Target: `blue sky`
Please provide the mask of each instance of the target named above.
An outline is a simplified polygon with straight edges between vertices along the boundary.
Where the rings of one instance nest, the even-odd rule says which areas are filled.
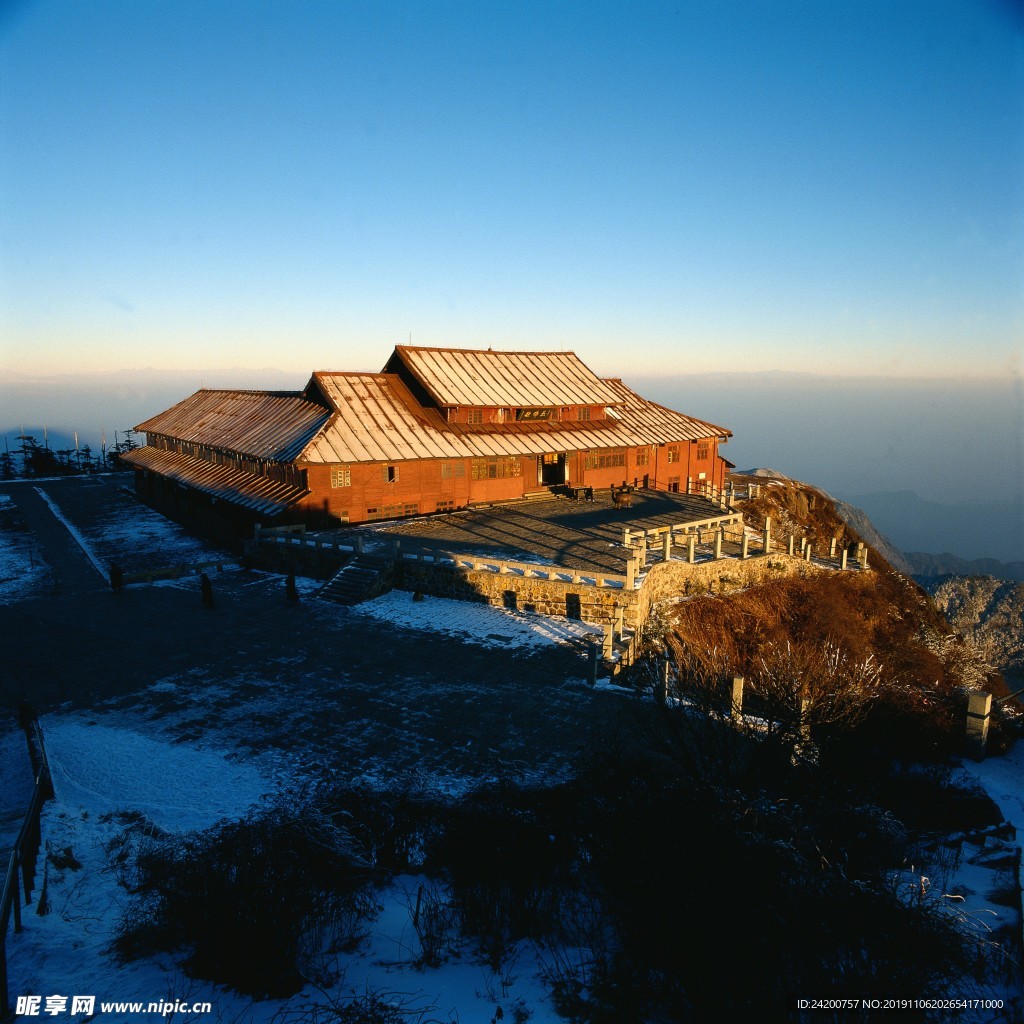
[[[2,0],[0,24],[0,371],[10,376],[134,368],[380,369],[394,343],[575,350],[598,372],[624,376],[723,370],[950,376],[1019,374],[1024,305],[1024,14],[1015,0],[859,0],[848,2],[470,2],[38,2]]]

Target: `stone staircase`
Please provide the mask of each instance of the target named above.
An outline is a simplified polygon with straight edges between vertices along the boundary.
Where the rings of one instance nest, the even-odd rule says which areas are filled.
[[[365,554],[360,554],[352,557],[317,593],[316,597],[344,606],[350,606],[379,595],[392,588],[388,575],[390,563],[381,558]]]

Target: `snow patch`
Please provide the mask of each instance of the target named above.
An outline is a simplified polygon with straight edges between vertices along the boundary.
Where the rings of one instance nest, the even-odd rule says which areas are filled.
[[[415,601],[412,594],[404,591],[392,591],[379,598],[354,606],[352,612],[392,623],[397,627],[446,634],[487,647],[511,648],[577,642],[601,633],[601,626],[562,618],[543,616],[485,605],[428,596],[421,601]]]
[[[204,829],[223,819],[240,817],[269,791],[267,780],[252,765],[232,763],[215,751],[157,741],[120,727],[84,724],[48,716],[41,721],[57,800],[64,806],[96,817],[122,811],[139,811],[165,831],[179,832]]]

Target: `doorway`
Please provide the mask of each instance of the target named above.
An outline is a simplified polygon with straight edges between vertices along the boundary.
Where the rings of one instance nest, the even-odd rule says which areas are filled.
[[[544,486],[557,486],[566,483],[566,455],[551,453],[540,456],[539,464],[540,476],[539,483]]]

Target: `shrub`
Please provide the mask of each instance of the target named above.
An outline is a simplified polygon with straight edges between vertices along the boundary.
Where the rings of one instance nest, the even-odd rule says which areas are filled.
[[[152,842],[139,856],[137,895],[116,947],[128,957],[184,947],[191,950],[185,965],[190,972],[257,997],[290,995],[299,989],[308,973],[322,981],[324,957],[356,939],[359,921],[376,909],[369,887],[374,875],[352,852],[348,835],[328,818],[307,808],[296,810],[277,808],[205,832]]]

